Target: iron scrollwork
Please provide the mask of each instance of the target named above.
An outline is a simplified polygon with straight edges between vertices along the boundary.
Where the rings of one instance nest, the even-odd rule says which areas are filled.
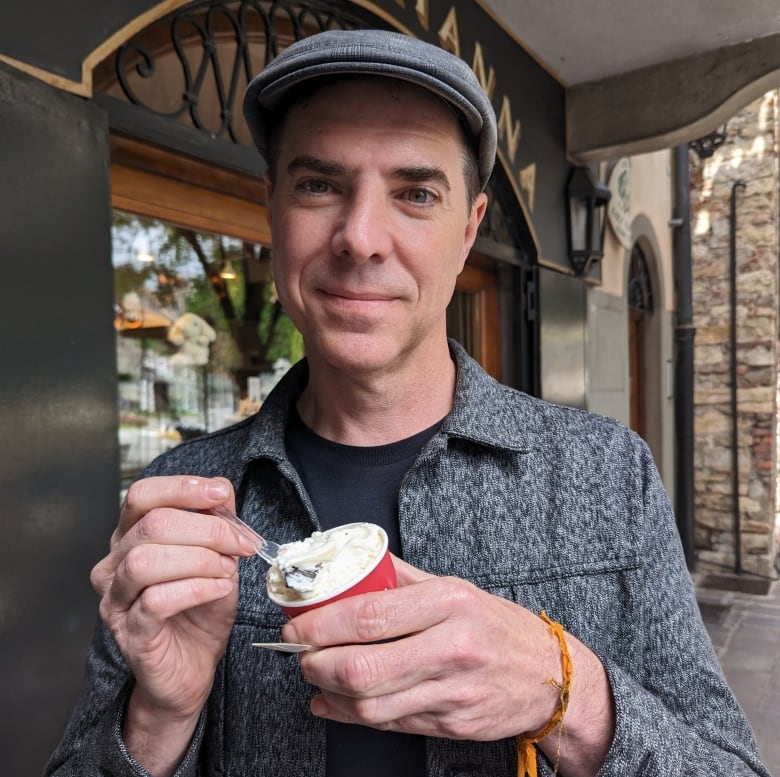
[[[279,53],[281,46],[314,33],[330,29],[348,29],[366,26],[364,21],[331,4],[285,0],[210,0],[191,4],[161,19],[119,48],[115,57],[115,75],[125,99],[162,117],[180,121],[189,120],[195,128],[212,136],[227,139],[234,143],[242,142],[235,120],[236,110],[246,83]],[[152,81],[158,73],[157,56],[169,56],[175,52],[183,88],[176,102],[163,108],[138,87]],[[216,93],[216,102],[202,99],[207,83]],[[252,61],[258,48],[262,48],[262,61]],[[213,115],[217,105],[219,116]]]
[[[628,304],[630,309],[652,316],[654,304],[651,278],[647,260],[644,252],[638,244],[633,247],[630,258],[628,289]]]

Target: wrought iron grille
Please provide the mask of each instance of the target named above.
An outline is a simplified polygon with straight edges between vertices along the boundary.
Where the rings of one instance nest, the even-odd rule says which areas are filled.
[[[314,33],[330,29],[349,29],[369,26],[366,21],[333,4],[284,0],[209,0],[190,4],[152,24],[120,47],[95,73],[95,85],[97,90],[144,108],[159,116],[190,125],[212,137],[246,145],[252,144],[240,110],[240,101],[248,81],[290,43]]]

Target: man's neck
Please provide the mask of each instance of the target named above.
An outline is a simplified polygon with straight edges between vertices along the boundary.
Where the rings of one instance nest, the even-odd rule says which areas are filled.
[[[309,360],[309,381],[298,402],[298,413],[305,424],[322,437],[344,444],[365,446],[386,444],[410,437],[440,421],[452,408],[456,376],[456,369],[445,340],[443,348],[407,364],[401,369],[395,367],[383,373],[345,373],[315,360]]]

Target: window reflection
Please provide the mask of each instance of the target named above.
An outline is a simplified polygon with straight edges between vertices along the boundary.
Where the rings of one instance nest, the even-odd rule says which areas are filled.
[[[184,440],[227,426],[254,413],[286,369],[303,355],[302,338],[283,311],[276,296],[268,247],[221,235],[209,234],[115,210],[112,227],[112,255],[114,274],[116,351],[119,399],[119,433],[122,489],[157,455]]]

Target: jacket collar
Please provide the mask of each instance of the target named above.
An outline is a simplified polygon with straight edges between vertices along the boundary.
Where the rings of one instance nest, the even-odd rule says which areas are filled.
[[[533,406],[536,400],[497,381],[485,372],[481,366],[467,354],[464,348],[454,340],[449,340],[450,351],[457,366],[456,386],[453,407],[444,422],[441,431],[449,436],[465,439],[490,447],[519,452],[534,450],[538,447],[535,432],[535,414]]]
[[[441,432],[451,438],[462,438],[485,446],[519,452],[537,449],[540,444],[536,432],[536,405],[539,401],[497,382],[483,370],[455,340],[449,340],[449,348],[457,369],[456,385],[453,407],[443,423]],[[244,465],[257,458],[269,458],[280,463],[287,459],[284,441],[286,424],[293,407],[308,381],[308,362],[304,359],[292,367],[267,397],[258,413],[245,423],[246,440],[240,457]]]

